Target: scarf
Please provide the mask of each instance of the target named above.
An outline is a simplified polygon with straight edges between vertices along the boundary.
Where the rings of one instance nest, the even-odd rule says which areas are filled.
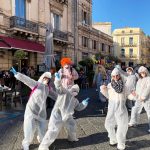
[[[121,79],[117,81],[112,80],[111,83],[112,88],[116,91],[114,92],[121,93],[123,90],[123,85],[124,87],[123,82]]]

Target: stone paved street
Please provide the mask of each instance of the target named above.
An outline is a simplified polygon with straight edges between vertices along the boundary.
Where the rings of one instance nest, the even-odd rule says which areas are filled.
[[[116,148],[117,147],[113,148],[109,146],[108,138],[107,137],[107,133],[104,127],[105,115],[102,115],[100,109],[101,106],[99,101],[97,99],[97,94],[94,89],[90,89],[86,90],[85,89],[80,91],[79,99],[81,100],[87,97],[91,97],[89,105],[87,109],[81,112],[76,112],[75,116],[77,123],[78,128],[77,129],[77,136],[79,137],[79,141],[78,142],[74,142],[72,143],[67,141],[67,137],[65,128],[62,130],[58,138],[52,145],[49,150],[104,150],[115,150]],[[23,119],[23,111],[21,110],[16,110],[11,113],[19,112],[18,111],[22,114],[22,115],[18,115],[17,117],[7,120],[3,121],[5,122],[0,122],[0,150],[21,150],[21,142],[23,138],[23,127],[22,129]],[[128,131],[126,145],[127,143],[127,150],[149,150],[150,148],[150,134],[147,133],[148,125],[146,124],[147,120],[147,117],[145,113],[142,113],[141,116],[140,124],[138,128],[130,128]],[[30,147],[31,150],[37,150],[39,144],[37,142],[36,137],[33,143]]]

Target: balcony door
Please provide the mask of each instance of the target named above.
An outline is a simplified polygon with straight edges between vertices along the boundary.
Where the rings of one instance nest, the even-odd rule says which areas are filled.
[[[15,0],[15,16],[17,16],[17,17],[25,19],[26,17],[26,0]]]

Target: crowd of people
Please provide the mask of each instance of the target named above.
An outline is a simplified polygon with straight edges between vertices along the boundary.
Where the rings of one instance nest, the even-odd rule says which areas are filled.
[[[72,66],[72,62],[70,58],[62,58],[60,62],[61,64],[61,68],[57,73],[53,67],[49,72],[43,73],[40,77],[38,81],[33,80],[31,75],[29,76],[18,72],[13,68],[10,70],[14,75],[17,80],[19,80],[31,88],[32,91],[29,98],[26,108],[24,118],[24,138],[22,144],[24,150],[29,150],[29,146],[33,139],[36,129],[38,129],[38,134],[37,139],[40,144],[39,146],[39,150],[48,150],[50,145],[54,142],[58,135],[62,127],[66,127],[68,134],[68,141],[78,141],[76,133],[76,123],[73,117],[74,111],[81,111],[85,109],[88,105],[89,98],[88,97],[80,103],[76,97],[78,95],[80,87],[74,81],[78,79],[80,82],[78,83],[82,83],[86,77],[83,68],[80,69],[79,74]],[[94,76],[93,81],[93,86],[96,87],[96,91],[99,95],[99,99],[101,103],[108,103],[108,108],[107,115],[105,121],[105,127],[108,133],[109,141],[111,146],[117,146],[117,149],[121,150],[125,150],[126,136],[129,127],[137,126],[139,117],[143,107],[144,107],[148,117],[148,121],[149,127],[148,132],[150,132],[150,80],[149,73],[146,67],[141,66],[136,73],[132,67],[128,67],[124,71],[118,64],[111,69],[105,69],[103,65],[97,65]],[[49,121],[47,128],[46,113],[46,100],[48,96],[55,101]],[[129,122],[127,107],[131,112],[131,117]]]

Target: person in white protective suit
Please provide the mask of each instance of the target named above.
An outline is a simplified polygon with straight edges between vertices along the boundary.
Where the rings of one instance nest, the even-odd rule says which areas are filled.
[[[26,106],[24,117],[24,138],[22,142],[23,149],[25,150],[29,150],[29,146],[31,143],[33,139],[36,128],[37,125],[38,130],[38,134],[37,138],[39,142],[41,142],[45,134],[47,125],[46,120],[46,99],[48,95],[53,99],[55,100],[57,99],[57,95],[49,85],[49,82],[51,77],[51,73],[49,72],[45,72],[42,76],[41,80],[37,81],[36,81],[25,75],[15,71],[15,70],[12,66],[12,68],[10,71],[14,73],[15,77],[22,82],[32,89],[28,102]]]
[[[127,135],[128,125],[128,114],[126,106],[126,96],[127,98],[126,88],[124,83],[120,75],[120,73],[118,69],[116,68],[112,71],[111,76],[111,83],[110,83],[106,86],[107,85],[102,85],[100,88],[101,93],[106,97],[108,98],[108,110],[105,122],[105,127],[108,132],[108,136],[110,140],[110,146],[114,146],[117,145],[117,148],[121,150],[125,149],[126,133]],[[116,124],[117,126],[117,130],[115,130]]]
[[[59,73],[56,73],[55,75],[55,79],[54,83],[56,88],[57,94],[58,92],[58,97],[55,104],[53,109],[51,115],[49,122],[48,129],[40,145],[38,150],[49,150],[49,146],[54,142],[58,135],[62,127],[65,126],[68,132],[68,140],[71,141],[78,141],[77,137],[76,136],[76,123],[74,119],[73,118],[74,110],[80,111],[86,108],[87,107],[89,98],[86,99],[81,102],[83,103],[79,103],[79,102],[75,97],[79,92],[79,86],[76,84],[67,89],[62,86],[60,77]]]
[[[144,107],[147,114],[148,118],[149,127],[148,132],[150,132],[150,78],[149,73],[146,67],[142,66],[141,66],[138,71],[140,78],[137,83],[136,87],[136,91],[132,92],[132,93],[136,100],[135,105],[132,109],[131,114],[131,118],[129,123],[129,127],[136,126],[138,122],[140,114],[143,108]]]
[[[132,93],[132,91],[135,91],[136,87],[137,79],[138,79],[134,73],[133,68],[132,67],[128,67],[126,70],[128,75],[127,78],[126,83],[125,83],[128,88],[127,91],[128,89],[128,93]],[[133,105],[134,101],[130,99],[128,99],[127,102],[127,106],[129,110],[131,110],[134,104]]]

